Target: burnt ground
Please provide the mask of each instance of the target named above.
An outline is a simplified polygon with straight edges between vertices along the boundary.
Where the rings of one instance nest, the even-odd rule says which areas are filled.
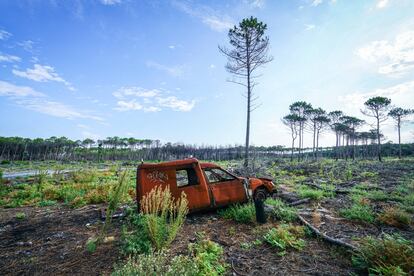
[[[62,206],[56,206],[48,208],[39,208],[31,207],[0,210],[0,275],[107,275],[111,273],[114,264],[122,260],[119,251],[120,221],[115,220],[107,236],[114,236],[114,241],[101,244],[94,253],[88,253],[85,245],[88,239],[98,233],[101,225],[100,214],[100,206],[89,206],[79,209],[72,209]],[[253,246],[247,249],[242,248],[241,243],[251,243],[261,237],[265,230],[275,225],[271,222],[261,226],[241,224],[219,218],[215,212],[189,216],[182,230],[171,247],[173,254],[188,254],[188,244],[196,239],[196,232],[204,232],[207,237],[223,246],[226,260],[230,264],[229,271],[232,275],[347,275],[351,270],[349,254],[338,248],[314,238],[307,238],[307,248],[301,251],[289,250],[285,256],[281,257],[277,255],[277,250],[265,244]],[[26,214],[26,218],[21,220],[15,218],[16,214],[22,212]]]
[[[101,206],[91,205],[78,209],[74,209],[61,205],[49,207],[30,207],[7,209],[0,209],[0,275],[110,275],[115,263],[125,261],[119,250],[120,229],[122,222],[116,218],[107,235],[115,237],[112,241],[99,245],[94,253],[88,253],[85,245],[88,239],[98,234],[102,224],[100,216]],[[188,254],[188,243],[195,241],[197,232],[204,232],[207,237],[223,246],[225,258],[229,266],[229,275],[347,275],[357,272],[352,269],[350,253],[344,249],[330,244],[315,237],[306,237],[306,246],[302,251],[288,250],[285,256],[279,256],[277,250],[266,244],[254,244],[255,239],[261,239],[268,228],[276,226],[279,222],[269,222],[265,225],[243,224],[221,218],[214,212],[188,216],[184,226],[171,246],[171,254]],[[299,213],[309,222],[327,235],[354,245],[358,247],[358,239],[368,236],[380,237],[385,233],[397,233],[414,242],[414,225],[402,229],[378,223],[370,223],[342,218],[340,214],[340,209],[352,205],[351,193],[339,193],[335,196],[297,206]],[[348,181],[335,175],[336,179],[335,188],[340,190],[351,189],[361,183],[371,184],[388,195],[392,195],[407,177],[412,181],[414,169],[414,161],[383,164],[362,163],[353,169],[352,178]],[[279,166],[286,171],[299,173],[302,177],[299,184],[319,184],[330,180],[321,173],[320,165],[299,164],[295,166]],[[288,175],[279,182],[279,189],[289,194],[290,201],[298,200],[298,196],[295,192],[295,186],[281,184],[293,177]],[[397,205],[393,198],[381,200],[370,200],[370,204],[378,215],[385,206]],[[377,176],[369,179],[362,177],[363,172],[377,172]],[[324,168],[329,171],[334,169],[340,176],[345,169],[338,165],[334,168]],[[20,213],[25,213],[26,217],[20,220],[15,217]]]

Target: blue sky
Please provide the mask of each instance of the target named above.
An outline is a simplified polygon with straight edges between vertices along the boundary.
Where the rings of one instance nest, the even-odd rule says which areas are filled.
[[[226,59],[218,50],[217,45],[227,45],[227,30],[245,17],[254,16],[267,24],[273,61],[262,69],[259,84],[255,89],[260,107],[253,112],[251,142],[256,145],[289,145],[289,133],[280,120],[288,111],[288,105],[297,100],[305,100],[328,111],[338,109],[371,122],[360,113],[364,100],[371,96],[380,95],[390,97],[395,105],[414,109],[414,0],[294,0],[194,1],[176,0],[166,1],[96,0],[81,1],[5,0],[0,3],[0,135],[32,137],[66,136],[72,139],[99,138],[114,136],[159,139],[164,142],[177,142],[214,145],[243,144],[245,131],[245,100],[242,87],[226,81],[230,76],[224,69]],[[383,128],[387,139],[396,141],[396,132],[390,120]],[[413,124],[406,124],[402,133],[404,141],[413,141]],[[322,145],[333,144],[332,135],[327,131],[322,138]]]

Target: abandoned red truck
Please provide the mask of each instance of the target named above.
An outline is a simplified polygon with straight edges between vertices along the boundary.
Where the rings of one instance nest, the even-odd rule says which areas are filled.
[[[239,177],[223,169],[217,165],[212,163],[202,163],[193,157],[188,159],[158,163],[143,163],[138,166],[137,171],[136,194],[138,206],[142,197],[151,191],[155,186],[169,187],[173,197],[179,198],[183,191],[187,196],[190,212],[216,208],[226,206],[231,204],[247,202],[252,197],[255,199],[263,200],[276,191],[276,187],[269,178],[247,178]]]

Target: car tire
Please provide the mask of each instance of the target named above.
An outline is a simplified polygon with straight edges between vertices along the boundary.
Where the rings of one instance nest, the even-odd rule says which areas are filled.
[[[256,200],[265,201],[269,196],[269,192],[265,189],[267,188],[261,187],[259,188],[257,188],[254,193],[253,198],[256,202]]]

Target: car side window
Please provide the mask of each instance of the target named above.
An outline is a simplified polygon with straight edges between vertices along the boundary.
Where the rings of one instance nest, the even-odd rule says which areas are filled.
[[[230,181],[235,179],[235,177],[223,170],[214,168],[215,169],[205,169],[204,171],[206,175],[209,182],[210,183],[222,182],[226,181]]]
[[[196,172],[194,168],[187,168],[183,169],[177,169],[176,171],[176,175],[177,187],[185,187],[199,184],[198,178]]]

